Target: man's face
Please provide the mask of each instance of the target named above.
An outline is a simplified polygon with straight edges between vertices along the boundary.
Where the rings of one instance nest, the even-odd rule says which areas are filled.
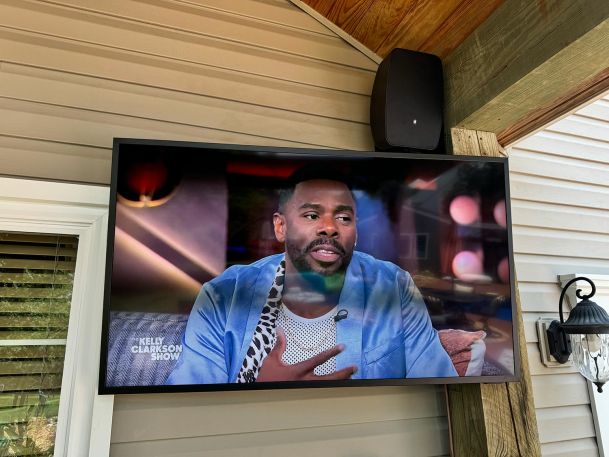
[[[345,271],[351,259],[356,239],[355,203],[349,189],[344,183],[328,180],[309,180],[297,184],[291,198],[285,205],[283,213],[275,213],[274,218],[275,233],[278,241],[285,243],[287,256],[287,268],[292,264],[300,273],[313,272],[324,275],[331,275],[337,272]]]

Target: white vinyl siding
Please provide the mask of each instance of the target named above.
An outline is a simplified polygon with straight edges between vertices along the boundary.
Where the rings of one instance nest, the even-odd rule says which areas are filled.
[[[0,174],[104,184],[109,183],[112,137],[131,137],[295,147],[309,147],[369,150],[373,147],[369,126],[369,98],[377,65],[287,0],[2,0],[0,12]],[[442,386],[348,388],[119,396],[115,397],[110,456],[232,456],[242,454],[272,456],[346,455],[427,457],[448,455],[449,450],[444,391]]]
[[[546,368],[541,362],[535,323],[539,317],[557,317],[560,291],[557,275],[576,273],[605,274],[609,273],[609,97],[605,97],[583,108],[509,148],[513,230],[516,271],[523,310],[523,315],[540,439],[543,457],[595,457],[599,455],[595,437],[595,431],[586,381],[573,367]]]

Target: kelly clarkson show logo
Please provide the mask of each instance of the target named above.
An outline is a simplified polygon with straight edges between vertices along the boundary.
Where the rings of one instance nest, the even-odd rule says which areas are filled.
[[[144,337],[142,338],[134,338],[137,344],[131,346],[131,352],[134,354],[149,354],[152,361],[160,361],[177,360],[182,350],[182,344],[164,344],[165,337]]]

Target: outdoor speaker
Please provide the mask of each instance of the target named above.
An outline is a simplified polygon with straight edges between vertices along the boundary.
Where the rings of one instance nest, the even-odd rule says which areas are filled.
[[[413,149],[417,152],[430,152],[438,148],[442,133],[443,105],[443,83],[442,64],[439,57],[429,54],[403,49],[393,49],[380,65],[375,78],[371,99],[370,123],[374,140],[377,150]]]

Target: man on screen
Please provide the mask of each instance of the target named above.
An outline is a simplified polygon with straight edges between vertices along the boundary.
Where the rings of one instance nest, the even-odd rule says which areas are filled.
[[[281,192],[278,211],[272,216],[276,239],[285,245],[285,253],[269,256],[249,265],[236,265],[203,286],[191,313],[184,336],[183,352],[166,384],[193,384],[283,381],[436,377],[458,376],[432,325],[424,303],[409,274],[395,265],[354,250],[357,237],[355,200],[345,180],[337,172],[304,167],[290,178],[290,187]]]

